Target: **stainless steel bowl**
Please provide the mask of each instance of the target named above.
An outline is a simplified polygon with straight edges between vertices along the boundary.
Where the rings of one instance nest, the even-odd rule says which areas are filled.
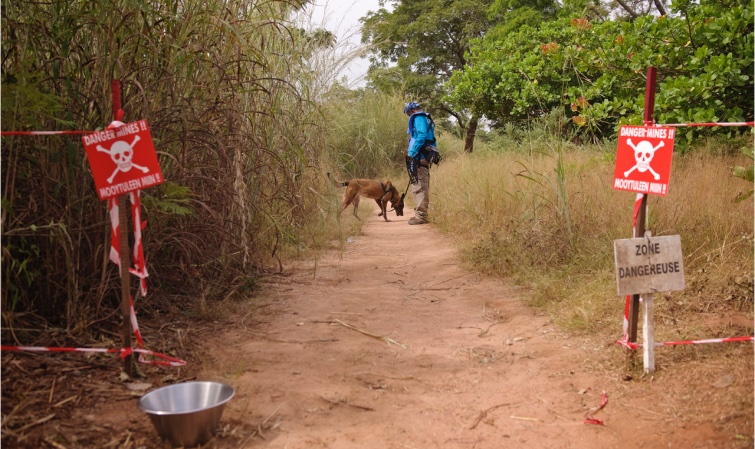
[[[205,442],[215,435],[225,404],[234,396],[235,390],[232,386],[216,382],[187,382],[157,389],[143,396],[139,402],[139,408],[147,413],[159,435],[169,441],[175,446],[194,447]]]

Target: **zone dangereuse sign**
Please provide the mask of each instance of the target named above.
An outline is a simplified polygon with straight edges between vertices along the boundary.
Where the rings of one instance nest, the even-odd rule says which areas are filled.
[[[99,199],[103,200],[129,192],[142,189],[163,183],[164,181],[146,119],[140,121],[124,124],[118,127],[83,136],[82,140],[92,172]]]
[[[683,290],[685,286],[683,261],[680,235],[670,236],[650,237],[614,240],[615,263],[616,269],[617,288],[619,296]]]

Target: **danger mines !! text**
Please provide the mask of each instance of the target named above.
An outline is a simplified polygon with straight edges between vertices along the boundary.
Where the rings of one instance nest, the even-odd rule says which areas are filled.
[[[143,121],[139,121],[141,122],[125,124],[113,130],[107,130],[83,136],[83,138],[85,145],[90,145],[110,141],[120,137],[126,136],[140,132],[140,126]],[[143,124],[141,128],[145,128]]]
[[[621,127],[620,130],[620,137],[633,137],[656,138],[665,139],[671,136],[667,136],[667,129],[660,128],[646,127]]]

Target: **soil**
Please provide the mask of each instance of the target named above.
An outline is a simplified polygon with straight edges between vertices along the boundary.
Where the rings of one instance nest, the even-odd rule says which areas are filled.
[[[298,262],[279,275],[264,278],[261,289],[233,313],[211,322],[178,318],[168,324],[147,322],[142,329],[148,344],[166,338],[189,362],[185,368],[140,367],[145,378],[121,383],[113,356],[71,354],[3,353],[2,447],[28,448],[168,448],[136,404],[143,392],[163,385],[197,379],[221,381],[235,386],[236,394],[224,410],[217,436],[201,446],[207,448],[533,448],[753,448],[753,344],[740,343],[657,349],[655,374],[643,375],[641,354],[632,366],[626,350],[611,339],[570,334],[553,323],[550,317],[527,305],[523,289],[460,268],[453,242],[430,225],[407,226],[408,217],[398,217],[387,223],[375,216],[363,227],[361,235],[347,239],[345,252],[331,251],[316,260]],[[620,337],[622,306],[618,299],[615,337]],[[176,331],[171,338],[165,337],[166,328]]]

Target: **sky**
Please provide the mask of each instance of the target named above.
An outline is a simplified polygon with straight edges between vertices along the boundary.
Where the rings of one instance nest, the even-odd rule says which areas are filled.
[[[375,11],[379,9],[378,0],[314,0],[307,8],[311,16],[311,22],[314,26],[323,28],[335,34],[337,38],[338,45],[344,45],[344,48],[352,48],[360,45],[361,37],[361,25],[358,20],[370,11]],[[353,87],[364,86],[364,77],[370,64],[366,58],[359,58],[349,63],[341,72],[340,76],[346,76]]]

